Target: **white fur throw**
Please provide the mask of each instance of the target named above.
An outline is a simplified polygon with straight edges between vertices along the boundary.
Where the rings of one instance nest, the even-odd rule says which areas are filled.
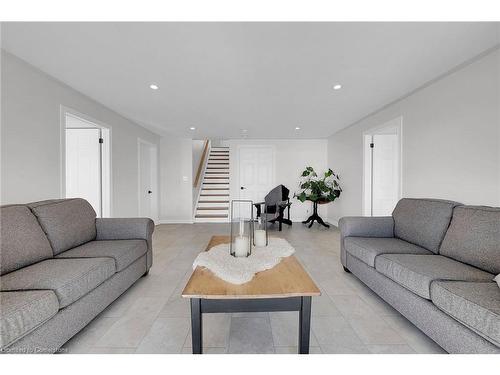
[[[215,246],[208,251],[200,253],[195,260],[193,264],[193,270],[198,266],[205,267],[211,271],[221,279],[230,283],[239,285],[251,281],[256,273],[270,269],[280,263],[281,259],[291,255],[296,251],[285,239],[269,237],[269,242],[267,247],[253,247],[250,257],[234,257],[230,255],[229,248],[229,244],[223,244]]]
[[[500,288],[500,274],[498,275],[493,279],[497,282],[497,283]]]

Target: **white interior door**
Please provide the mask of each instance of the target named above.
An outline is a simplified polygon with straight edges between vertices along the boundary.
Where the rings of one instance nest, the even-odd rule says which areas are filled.
[[[264,201],[264,198],[275,185],[274,154],[274,148],[266,146],[245,146],[240,148],[239,153],[239,199],[250,200],[254,202],[259,202]],[[245,216],[251,214],[248,211]]]
[[[365,135],[364,144],[364,214],[367,216],[383,216],[390,215],[401,196],[401,118],[398,118],[375,130]]]
[[[373,183],[372,188],[373,192],[372,203],[372,216],[385,216],[391,214],[399,199],[399,165],[398,138],[397,134],[375,134],[373,137]]]
[[[139,171],[139,216],[155,219],[157,214],[156,211],[156,198],[157,194],[156,187],[156,148],[152,145],[142,141],[138,141]]]
[[[67,198],[82,198],[87,200],[92,206],[96,212],[97,216],[101,218],[102,196],[101,165],[101,153],[99,140],[100,136],[100,129],[95,128],[77,129],[70,128],[66,130],[66,168],[65,172],[66,176],[66,185],[65,189]]]

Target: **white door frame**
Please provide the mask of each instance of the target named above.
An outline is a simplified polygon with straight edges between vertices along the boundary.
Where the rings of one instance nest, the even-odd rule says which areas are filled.
[[[66,198],[66,114],[76,117],[93,124],[102,129],[106,129],[109,134],[109,182],[108,180],[109,190],[108,195],[109,200],[108,209],[111,217],[113,217],[113,183],[112,152],[112,127],[98,120],[64,105],[60,105],[60,180],[60,198]]]
[[[159,192],[158,170],[159,166],[158,161],[158,145],[156,144],[140,138],[137,138],[137,144],[138,176],[137,183],[138,189],[137,193],[138,203],[138,215],[140,215],[141,209],[141,161],[140,150],[141,144],[151,147],[152,154],[151,157],[152,162],[151,169],[152,183],[152,187],[154,190],[151,203],[152,215],[151,219],[156,223],[159,221]]]
[[[399,116],[378,126],[369,129],[362,133],[363,161],[363,167],[362,172],[363,176],[362,193],[362,214],[365,215],[365,212],[368,208],[368,203],[366,198],[367,192],[366,187],[368,183],[366,170],[368,167],[366,162],[369,150],[365,146],[365,142],[366,136],[372,136],[376,134],[381,134],[383,129],[391,128],[395,128],[397,132],[399,147],[398,151],[399,163],[399,181],[398,192],[399,194],[398,199],[402,199],[403,185],[403,117]]]

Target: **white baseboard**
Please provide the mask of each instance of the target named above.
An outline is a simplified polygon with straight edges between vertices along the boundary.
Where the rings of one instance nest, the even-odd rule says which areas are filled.
[[[331,224],[337,227],[338,227],[339,223],[338,225],[338,222],[340,220],[332,218],[327,218],[326,221]]]
[[[193,224],[193,220],[166,220],[162,219],[157,221],[157,224]]]
[[[156,225],[161,224],[194,224],[194,220],[162,220],[164,219],[156,221],[155,222]],[[338,227],[338,219],[328,218],[326,218],[325,221],[333,225]],[[300,223],[303,221],[307,220],[307,217],[303,218],[293,218],[291,219],[293,223]]]
[[[324,221],[338,227],[338,219],[329,218],[325,218]],[[308,219],[308,217],[303,217],[305,218],[293,218],[291,219],[293,223],[297,222],[302,223],[300,222],[304,221]]]

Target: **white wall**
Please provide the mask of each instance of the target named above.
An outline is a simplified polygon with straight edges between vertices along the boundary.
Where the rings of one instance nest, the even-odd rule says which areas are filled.
[[[496,51],[412,94],[330,137],[328,141],[328,164],[341,175],[343,192],[339,200],[329,207],[329,217],[334,220],[347,215],[362,215],[362,175],[363,167],[362,134],[367,129],[378,126],[399,116],[403,116],[403,160],[402,197],[429,197],[455,200],[467,204],[490,205],[500,206],[500,102],[499,97],[500,77],[500,51]]]
[[[106,124],[112,128],[112,216],[134,216],[138,215],[138,178],[137,137],[157,144],[160,140],[158,136],[49,76],[12,55],[2,51],[1,82],[1,103],[2,107],[1,124],[1,204],[27,202],[61,197],[60,150],[60,105],[66,106]]]
[[[193,218],[192,157],[193,153],[192,146],[192,140],[187,138],[180,138],[173,136],[166,136],[161,138],[160,147],[160,184],[161,188],[160,207],[160,223],[192,222]]]
[[[230,189],[231,199],[238,199],[240,189],[239,182],[239,172],[238,170],[239,160],[237,148],[241,145],[270,145],[275,147],[275,179],[276,185],[283,184],[290,190],[290,196],[292,204],[291,209],[291,219],[294,221],[300,221],[304,220],[311,214],[312,208],[311,202],[302,203],[296,199],[292,198],[294,193],[299,190],[299,178],[303,170],[308,166],[314,167],[317,172],[323,172],[329,167],[327,164],[327,140],[315,139],[317,140],[296,140],[292,139],[270,140],[252,140],[237,139],[224,141],[224,144],[230,147]],[[320,206],[319,212],[326,220],[326,206]]]
[[[193,180],[195,179],[199,164],[202,155],[205,142],[204,140],[192,140],[192,176]]]

